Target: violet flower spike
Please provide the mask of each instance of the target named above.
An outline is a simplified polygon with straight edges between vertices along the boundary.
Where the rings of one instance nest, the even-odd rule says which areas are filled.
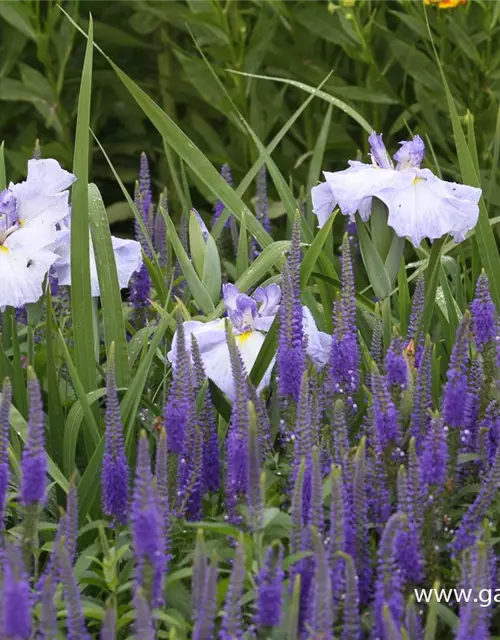
[[[428,432],[431,420],[431,416],[429,411],[432,405],[432,349],[430,344],[426,344],[424,348],[417,374],[417,378],[413,396],[413,403],[410,421],[410,435],[415,438],[417,450],[420,453],[422,449],[424,437]]]
[[[20,640],[28,640],[31,636],[32,626],[31,615],[31,596],[28,578],[25,571],[19,547],[12,543],[8,543],[3,558],[2,613],[2,624],[3,630],[2,637]]]
[[[449,367],[447,374],[447,381],[443,393],[443,409],[442,414],[446,425],[455,428],[461,427],[464,417],[464,405],[463,400],[468,389],[468,377],[467,373],[469,358],[469,344],[470,314],[465,312],[457,330],[456,340],[451,354]]]
[[[277,359],[278,363],[279,379],[278,385],[280,395],[285,398],[290,398],[296,402],[299,400],[301,380],[306,364],[306,355],[304,338],[303,313],[300,298],[300,275],[301,253],[300,244],[301,240],[300,227],[300,219],[297,215],[294,224],[291,245],[286,268],[283,274],[283,292],[280,310],[280,330]]]
[[[345,565],[345,592],[343,622],[343,629],[342,640],[360,640],[361,636],[361,623],[359,611],[359,600],[358,577],[356,573],[355,565],[351,555],[343,554],[343,561]]]
[[[237,546],[228,590],[226,596],[221,628],[220,635],[220,640],[241,640],[243,636],[242,631],[242,622],[241,599],[243,594],[243,590],[245,575],[245,548],[243,539],[241,537]]]
[[[162,538],[163,528],[163,518],[153,489],[149,445],[146,434],[142,432],[138,444],[136,474],[131,513],[132,535],[134,552],[136,563],[136,580],[138,587],[146,588],[146,573],[152,573],[152,577],[149,596],[153,606],[161,606],[163,599],[163,581],[166,568],[166,562],[164,550],[164,542]]]
[[[167,432],[167,443],[170,451],[174,453],[182,453],[184,446],[185,432],[189,425],[193,424],[194,411],[193,377],[190,357],[187,351],[183,324],[179,322],[175,346],[175,356],[177,365],[165,408],[165,424]]]
[[[157,496],[163,523],[163,532],[164,550],[167,566],[170,559],[170,553],[171,517],[169,496],[168,475],[168,451],[166,431],[162,426],[157,443],[155,475]]]
[[[489,637],[487,609],[475,598],[466,603],[461,603],[460,608],[460,623],[456,639],[459,640],[482,640]],[[470,574],[470,581],[467,579],[467,588],[475,589],[479,584],[481,589],[490,587],[487,547],[484,541],[478,541],[472,553],[472,564]]]
[[[435,418],[431,422],[431,426],[423,443],[421,458],[421,477],[423,485],[429,490],[441,489],[444,485],[446,478],[448,457],[447,432],[441,419]]]
[[[203,434],[203,462],[202,485],[204,491],[215,492],[220,488],[220,456],[217,425],[214,413],[212,399],[198,345],[195,335],[191,333],[191,350],[193,362],[193,368],[195,380],[195,392],[198,394],[204,387],[204,402],[197,419]]]
[[[477,280],[475,297],[471,305],[473,335],[477,348],[482,351],[486,345],[494,341],[495,337],[495,306],[492,300],[490,292],[488,277],[483,271]]]
[[[206,569],[203,587],[203,591],[201,595],[199,608],[195,613],[195,624],[193,632],[192,640],[204,640],[207,638],[212,638],[214,633],[216,609],[217,577],[217,565],[215,560],[208,564]]]
[[[264,509],[261,480],[258,429],[254,406],[249,401],[249,413],[250,419],[249,423],[248,444],[248,451],[247,472],[248,476],[247,483],[247,492],[251,527],[253,531],[260,531],[262,527],[264,515]]]
[[[385,360],[385,366],[388,382],[392,386],[402,390],[406,389],[408,382],[408,363],[404,353],[402,340],[394,337],[387,352]]]
[[[261,628],[272,627],[279,627],[282,615],[282,597],[284,576],[284,572],[282,568],[283,554],[283,548],[280,543],[277,547],[272,546],[268,548],[264,564],[257,577],[257,612],[255,620],[256,624]]]
[[[314,637],[318,637],[324,640],[332,640],[333,636],[332,632],[333,624],[331,601],[332,600],[331,587],[331,581],[328,569],[328,563],[325,548],[320,536],[313,526],[312,534],[315,556],[314,555],[315,565],[313,584],[313,591],[308,618],[308,625]]]
[[[388,521],[379,544],[377,578],[375,600],[375,623],[373,631],[373,638],[385,638],[384,607],[387,605],[395,624],[399,627],[402,621],[404,610],[404,604],[400,571],[396,559],[396,547],[397,539],[406,520],[404,514],[396,513]]]
[[[12,386],[8,378],[3,381],[2,394],[2,399],[0,405],[0,529],[3,529],[6,503],[7,491],[9,480],[9,469],[8,450],[10,426],[9,420],[12,397]]]
[[[397,409],[388,388],[388,381],[387,376],[376,374],[372,374],[371,378],[372,384],[373,401],[374,419],[380,446],[384,451],[392,444],[397,444],[400,436],[399,418]]]
[[[214,227],[221,215],[224,209],[224,205],[221,201],[217,199],[214,205],[212,220],[212,228]],[[226,163],[221,166],[221,175],[230,187],[233,184],[231,172],[229,165]],[[230,221],[229,217],[224,226],[229,228]]]
[[[136,590],[133,601],[136,617],[134,626],[135,636],[138,640],[155,640],[156,636],[153,625],[153,621],[150,608],[149,606],[143,590],[140,588]]]
[[[52,577],[48,576],[44,582],[42,592],[40,599],[40,629],[43,640],[57,640],[58,636],[57,614],[54,601],[56,590],[56,584]]]
[[[118,524],[126,524],[129,505],[129,472],[123,436],[123,429],[120,412],[115,371],[114,343],[110,350],[107,373],[107,396],[105,426],[105,449],[101,477],[103,501],[103,509],[106,514],[114,519]]]
[[[68,613],[67,618],[67,636],[68,640],[90,640],[90,636],[85,625],[85,621],[82,609],[80,594],[77,581],[65,546],[65,539],[62,538],[57,548],[58,563],[61,569],[61,579],[63,584],[65,596],[65,600]]]
[[[117,617],[116,610],[112,607],[107,607],[104,616],[100,634],[100,640],[115,640],[116,636],[116,625]]]
[[[32,369],[28,368],[28,392],[30,403],[28,422],[28,437],[22,454],[21,469],[22,474],[20,491],[21,495],[21,501],[24,507],[30,507],[34,505],[43,505],[46,498],[46,486],[47,460],[44,447],[45,443],[42,398],[39,384]]]

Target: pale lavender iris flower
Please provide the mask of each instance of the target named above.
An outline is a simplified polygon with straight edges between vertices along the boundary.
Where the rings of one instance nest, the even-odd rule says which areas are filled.
[[[129,240],[111,236],[120,290],[127,287],[133,274],[141,268],[143,261],[140,243],[134,240]],[[71,285],[71,263],[70,240],[70,219],[68,218],[59,225],[58,240],[54,250],[58,255],[58,259],[53,266],[53,270],[58,279],[58,283],[63,286]],[[91,236],[89,242],[91,293],[92,297],[100,297],[100,289],[95,254]]]
[[[374,132],[369,136],[372,164],[350,161],[348,170],[335,172],[324,172],[325,182],[313,188],[311,192],[313,207],[322,228],[337,205],[344,215],[352,217],[357,211],[365,222],[370,217],[373,196],[382,201],[388,207],[388,223],[400,237],[408,237],[417,247],[425,237],[434,240],[448,233],[458,242],[462,241],[467,233],[476,225],[479,213],[478,201],[481,195],[481,189],[441,180],[428,169],[420,169],[425,153],[425,144],[418,134],[410,141],[402,142],[400,148],[395,154],[396,168],[390,158],[380,135]]]
[[[17,308],[36,301],[41,297],[44,278],[58,257],[54,250],[58,240],[57,225],[69,214],[69,188],[75,180],[75,176],[61,168],[58,162],[52,159],[39,160],[33,159],[28,162],[27,180],[18,184],[10,183],[8,188],[0,192],[0,308],[11,306]]]
[[[252,297],[242,293],[234,284],[225,284],[223,288],[223,297],[227,311],[227,318],[231,325],[237,345],[247,372],[250,372],[257,358],[265,338],[278,311],[281,298],[280,286],[274,284],[256,289]],[[206,374],[232,401],[235,395],[225,328],[225,318],[204,323],[199,321],[187,321],[183,325],[187,349],[190,353],[192,334],[196,338]],[[313,363],[320,369],[324,367],[328,360],[331,342],[331,338],[328,334],[318,331],[310,310],[303,306],[303,322],[304,332],[307,338],[307,352]],[[274,358],[258,387],[259,392],[269,385],[274,364]],[[167,356],[175,371],[178,365],[175,360],[177,333],[173,337],[171,349]]]

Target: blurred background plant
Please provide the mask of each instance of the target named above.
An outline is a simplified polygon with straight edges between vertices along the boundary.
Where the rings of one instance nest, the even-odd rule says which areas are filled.
[[[353,0],[308,2],[195,0],[159,2],[146,0],[109,2],[59,2],[84,29],[89,11],[95,19],[95,42],[175,120],[216,166],[228,162],[238,183],[258,153],[196,49],[196,39],[238,108],[262,141],[269,141],[307,96],[303,90],[282,82],[288,78],[316,88],[330,74],[322,90],[354,107],[377,131],[383,132],[389,149],[410,132],[422,134],[432,147],[426,162],[453,180],[459,177],[449,115],[424,16],[424,6],[418,2]],[[72,160],[78,86],[85,44],[53,1],[0,2],[0,131],[5,143],[9,175],[14,179],[22,176],[37,137],[46,156],[55,157],[68,167]],[[500,36],[500,3],[475,0],[445,10],[435,6],[426,7],[434,40],[461,117],[476,120],[478,159],[485,191],[491,194],[490,205],[500,205],[495,147],[500,99],[500,50],[494,44]],[[171,183],[161,139],[102,57],[96,56],[93,84],[92,128],[128,185],[136,178],[138,154],[144,150],[151,159],[159,186]],[[283,174],[293,180],[296,187],[308,185],[311,157],[325,121],[326,101],[314,99],[272,155]],[[349,116],[336,109],[333,113],[325,143],[324,167],[334,169],[345,166],[345,158],[368,152],[365,134]],[[108,205],[122,198],[107,164],[95,144],[92,153],[92,172]],[[236,75],[234,71],[282,78],[280,82]],[[204,186],[188,174],[189,183],[206,198]],[[126,206],[114,207],[114,217],[129,216]]]

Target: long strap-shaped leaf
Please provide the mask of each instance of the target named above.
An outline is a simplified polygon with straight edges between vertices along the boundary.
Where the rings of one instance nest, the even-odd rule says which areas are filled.
[[[88,200],[90,219],[90,226],[95,254],[101,299],[106,349],[108,356],[111,344],[115,343],[115,355],[117,383],[119,387],[128,385],[130,376],[125,327],[120,290],[115,258],[106,210],[98,188],[94,184],[90,184],[88,191]]]
[[[90,111],[93,51],[93,26],[90,18],[88,38],[80,88],[75,139],[74,162],[73,169],[77,179],[72,188],[71,257],[71,305],[74,340],[75,366],[85,391],[95,388],[96,380],[96,366],[94,354],[92,307],[90,276],[88,204],[88,180]]]
[[[436,60],[441,76],[447,99],[453,130],[458,159],[464,183],[480,188],[480,178],[474,164],[474,158],[468,145],[460,121],[457,109],[435,46],[426,13],[425,18]],[[479,217],[475,235],[478,244],[481,260],[489,279],[493,300],[500,309],[500,277],[500,256],[494,235],[490,223],[483,196],[479,204]]]

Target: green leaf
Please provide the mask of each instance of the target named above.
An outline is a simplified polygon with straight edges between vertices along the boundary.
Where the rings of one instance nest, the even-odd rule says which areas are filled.
[[[424,632],[424,640],[434,640],[436,636],[437,624],[437,605],[436,594],[440,587],[440,584],[437,580],[433,585],[431,599],[427,616],[427,619]]]
[[[87,392],[81,380],[77,369],[73,362],[63,334],[60,329],[58,335],[60,344],[76,394],[80,402],[83,409],[87,428],[84,431],[85,446],[87,454],[87,459],[89,459],[91,454],[99,442],[101,434],[95,419],[94,414],[87,399]]]
[[[6,171],[5,165],[4,142],[0,143],[0,191],[4,190],[7,186]]]
[[[399,306],[400,326],[401,334],[404,338],[407,333],[408,329],[410,310],[411,303],[410,300],[410,295],[406,270],[406,265],[403,257],[401,260],[400,268],[398,274],[398,286]]]
[[[276,316],[266,336],[249,376],[252,383],[257,387],[265,374],[276,352],[278,334],[279,320]]]
[[[220,260],[216,242],[210,234],[207,236],[206,249],[206,253],[203,272],[202,282],[211,299],[214,303],[218,301],[221,295],[222,277]]]
[[[248,267],[249,261],[248,240],[247,236],[246,229],[245,217],[243,215],[242,219],[239,232],[238,246],[238,250],[236,268],[236,275],[238,279],[244,274]]]
[[[335,209],[322,228],[319,230],[304,256],[301,266],[301,271],[300,275],[301,279],[301,289],[304,289],[308,283],[314,268],[317,266],[318,260],[324,245],[330,234],[332,226],[339,209]]]
[[[48,412],[49,418],[49,433],[48,452],[57,464],[62,467],[62,445],[64,434],[64,417],[59,390],[59,383],[55,358],[54,340],[53,331],[53,314],[50,287],[47,287],[46,308],[46,321],[45,330],[47,361]]]
[[[98,188],[94,184],[90,184],[88,190],[88,201],[91,231],[99,282],[106,349],[108,356],[111,344],[115,344],[116,377],[118,386],[128,386],[130,374],[127,347],[125,325],[122,308],[122,302],[116,266],[115,257],[106,210]]]
[[[85,392],[95,388],[96,380],[96,366],[94,354],[94,338],[92,328],[92,299],[91,295],[89,246],[90,242],[88,213],[89,137],[93,49],[93,34],[92,19],[90,19],[89,30],[81,81],[77,117],[73,171],[77,179],[72,189],[71,252],[71,306],[74,341],[75,365]]]
[[[64,461],[63,468],[67,477],[70,477],[74,470],[76,465],[76,448],[81,425],[91,406],[107,394],[107,388],[100,388],[85,395],[85,406],[79,401],[74,403],[67,417],[64,429],[63,439],[62,443],[63,447],[63,457]]]
[[[318,137],[314,149],[309,168],[306,191],[309,195],[312,188],[317,184],[323,163],[324,154],[329,135],[333,106],[331,103],[328,108]],[[307,198],[308,219],[311,224],[314,221],[315,217],[312,211],[312,207],[311,198]]]
[[[159,207],[160,211],[164,218],[167,228],[167,235],[172,246],[176,254],[190,290],[197,304],[203,311],[207,315],[213,312],[214,308],[211,297],[198,276],[181,242],[174,225],[165,209]]]
[[[231,70],[231,73],[237,74],[253,78],[274,81],[293,86],[309,93],[317,95],[320,98],[328,102],[348,115],[362,127],[368,134],[372,134],[373,128],[358,112],[343,101],[325,92],[301,82],[285,78],[247,73]]]
[[[189,216],[189,233],[190,251],[192,258],[192,262],[199,277],[203,277],[203,271],[206,249],[206,245],[195,211],[191,209]]]
[[[370,237],[365,224],[357,213],[356,218],[360,248],[362,257],[370,283],[375,294],[379,299],[383,299],[389,296],[391,292],[391,283],[383,262],[374,245]]]
[[[479,204],[479,218],[476,228],[476,236],[482,264],[489,279],[492,296],[497,308],[500,307],[500,280],[497,276],[500,272],[500,256],[494,235],[489,223],[488,214],[483,197]],[[480,188],[480,177],[476,170],[474,158],[470,150],[465,137],[455,103],[436,49],[433,40],[432,45],[445,91],[452,124],[457,154],[461,171],[463,183]],[[432,39],[432,34],[426,13],[425,18],[429,34]]]

